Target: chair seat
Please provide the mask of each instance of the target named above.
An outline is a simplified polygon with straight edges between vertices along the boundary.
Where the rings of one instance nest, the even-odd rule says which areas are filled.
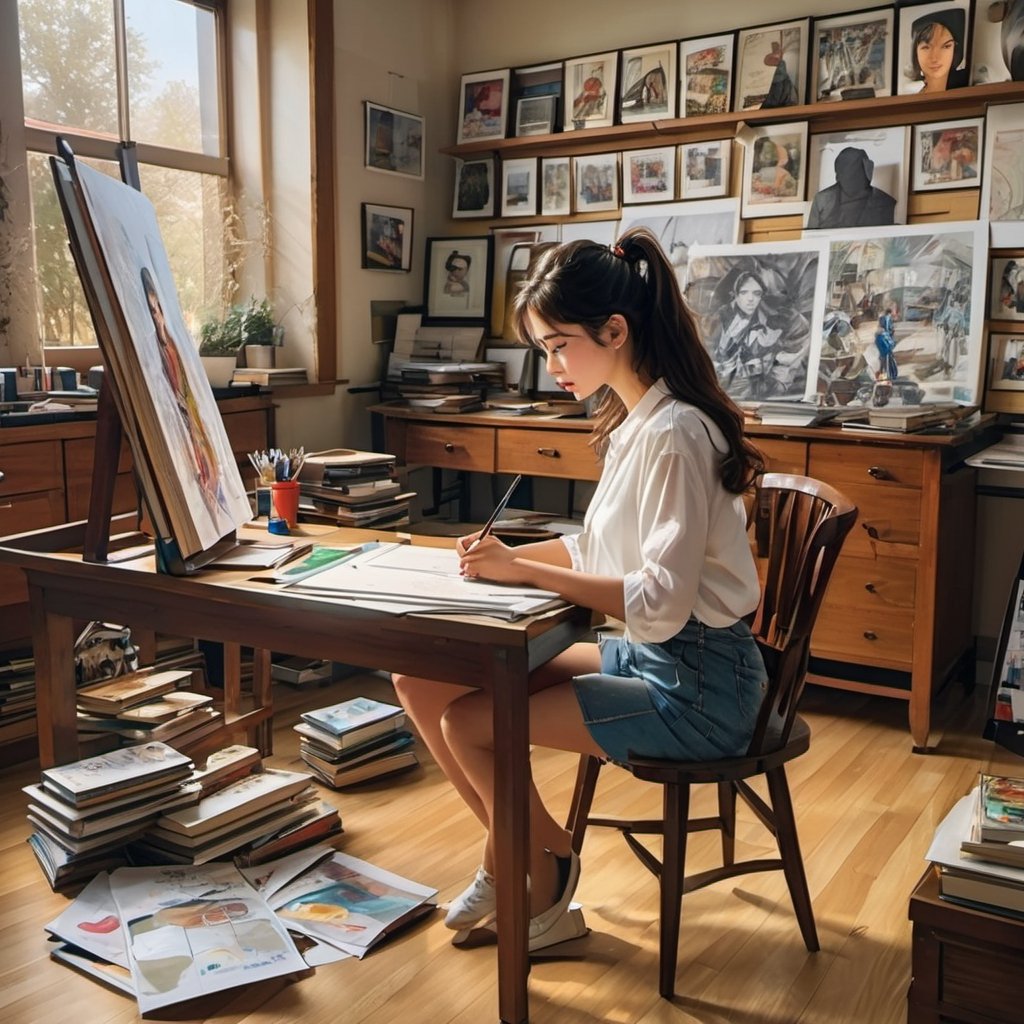
[[[808,750],[811,732],[807,722],[797,714],[787,742],[780,748],[770,752],[711,761],[688,762],[633,758],[621,765],[639,779],[660,784],[670,783],[685,784],[726,782],[743,779],[762,774],[803,754]]]

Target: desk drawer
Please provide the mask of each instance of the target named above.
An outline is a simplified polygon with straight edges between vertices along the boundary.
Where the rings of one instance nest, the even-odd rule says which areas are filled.
[[[0,443],[0,468],[6,477],[0,484],[0,495],[24,494],[64,488],[63,463],[60,440],[52,440],[7,445]],[[46,524],[38,522],[40,528]]]
[[[0,497],[0,536],[6,536],[57,525],[65,521],[64,506],[64,493],[60,490],[51,490],[35,494]],[[0,606],[19,604],[28,600],[25,577],[19,568],[0,565]]]
[[[598,480],[601,469],[593,448],[589,446],[590,433],[552,430],[505,428],[500,432],[497,456],[497,473],[520,473],[530,476],[543,476],[577,480]]]
[[[410,422],[406,436],[405,459],[406,463],[487,473],[495,473],[495,430],[487,427],[475,427],[446,424],[430,425]]]
[[[751,437],[750,439],[760,450],[764,456],[767,472],[807,475],[808,445],[804,442],[785,439]]]
[[[915,612],[913,608],[901,608],[879,602],[876,608],[853,607],[841,592],[832,590],[832,583],[818,615],[812,637],[812,654],[821,657],[907,671],[912,669]]]

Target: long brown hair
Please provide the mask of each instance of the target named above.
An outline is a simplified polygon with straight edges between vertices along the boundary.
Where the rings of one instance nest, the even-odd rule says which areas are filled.
[[[599,332],[614,312],[626,318],[633,341],[633,371],[650,383],[663,378],[673,396],[696,407],[714,422],[726,439],[728,450],[719,467],[724,488],[733,493],[742,493],[765,467],[760,451],[745,437],[743,414],[721,387],[712,362],[681,293],[675,273],[655,236],[645,227],[633,227],[612,247],[581,240],[554,247],[543,253],[515,297],[513,319],[520,340],[533,345],[526,317],[528,310],[546,322],[579,325],[600,345]],[[625,405],[611,389],[606,388],[595,413],[594,444],[603,453],[610,433],[626,417]]]

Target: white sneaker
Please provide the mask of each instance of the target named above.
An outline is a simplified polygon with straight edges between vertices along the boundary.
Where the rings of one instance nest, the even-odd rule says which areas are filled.
[[[530,920],[529,927],[529,946],[530,950],[542,948],[550,943],[549,933],[561,930],[578,883],[580,871],[580,861],[576,852],[571,852],[568,858],[558,858],[560,870],[565,876],[561,896],[553,906]]]
[[[494,913],[496,909],[496,893],[494,877],[481,866],[470,885],[450,903],[444,923],[446,927],[455,930],[460,930],[468,928]]]

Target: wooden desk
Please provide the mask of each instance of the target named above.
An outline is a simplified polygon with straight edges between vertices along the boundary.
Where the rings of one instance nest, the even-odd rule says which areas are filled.
[[[156,574],[151,556],[119,564],[85,564],[72,546],[81,543],[82,524],[6,538],[0,546],[0,562],[19,566],[27,574],[36,660],[40,758],[43,767],[76,759],[78,751],[72,647],[74,619],[99,617],[143,628],[345,662],[366,667],[422,675],[427,668],[444,680],[489,690],[493,697],[496,768],[495,793],[496,876],[498,880],[498,992],[500,1020],[512,1024],[527,1022],[527,952],[528,778],[529,766],[527,680],[530,671],[588,633],[590,613],[573,606],[512,624],[487,618],[397,617],[340,602],[293,594],[248,579],[252,574],[214,570],[184,579]],[[324,542],[342,544],[391,534],[307,526],[299,532]]]
[[[930,868],[915,889],[910,899],[909,916],[913,924],[912,957],[912,980],[908,994],[907,1024],[1024,1024],[1024,1004],[1021,1000],[1019,980],[1024,969],[1024,921],[961,906],[940,899],[936,869]]]

